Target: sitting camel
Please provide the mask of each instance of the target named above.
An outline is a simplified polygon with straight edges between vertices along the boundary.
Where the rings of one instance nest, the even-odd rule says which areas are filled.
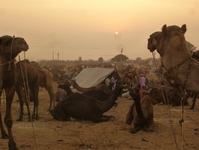
[[[129,111],[126,118],[126,124],[131,125],[130,132],[133,134],[137,132],[142,129],[146,131],[153,131],[154,126],[153,113],[153,107],[150,96],[149,95],[142,87],[137,87],[132,89],[131,89],[129,93],[133,99],[134,101],[134,102],[130,107]]]
[[[63,83],[59,84],[57,90],[55,94],[55,98],[56,102],[62,101],[63,100],[69,95],[73,93],[73,92],[70,87],[72,85],[68,82]]]
[[[90,96],[95,98],[100,101],[104,101],[110,97],[112,93],[111,89],[109,92],[104,92],[104,90],[96,88],[97,89],[95,89],[81,93],[83,95]],[[63,89],[64,91],[64,95],[63,92],[57,93],[56,92],[57,96],[56,95],[57,99],[57,100],[61,99],[61,95],[63,97],[62,100],[63,100],[69,95],[73,93],[75,93],[71,90],[70,85],[71,84],[66,83],[58,85],[58,89]]]
[[[103,101],[107,99],[107,98],[111,96],[112,92],[108,87],[109,86],[103,85],[101,85],[89,88],[84,88],[80,87],[77,83],[73,81],[73,87],[75,83],[75,87],[78,89],[85,89],[83,90],[79,90],[84,92],[82,94],[84,95],[93,97],[101,101]],[[71,89],[70,90],[70,85],[67,81],[67,83],[61,84],[57,87],[63,89],[64,89],[67,94],[68,95],[72,93],[73,93]]]
[[[171,104],[173,106],[180,106],[181,104],[181,96],[178,90],[179,89],[176,89],[172,87],[160,87],[158,88],[152,88],[149,92],[150,97],[152,98],[152,102],[154,105],[159,103],[168,104],[166,105]]]
[[[65,100],[58,102],[55,108],[55,110],[51,111],[51,115],[52,115],[54,119],[65,121],[71,120],[70,119],[70,117],[77,119],[89,120],[98,123],[96,122],[108,121],[112,119],[114,117],[110,116],[105,116],[102,114],[106,112],[113,107],[117,98],[121,93],[123,89],[123,86],[119,85],[121,84],[118,84],[115,89],[112,93],[106,100],[102,101],[99,100],[93,97],[85,95],[78,93],[73,93],[68,96]]]

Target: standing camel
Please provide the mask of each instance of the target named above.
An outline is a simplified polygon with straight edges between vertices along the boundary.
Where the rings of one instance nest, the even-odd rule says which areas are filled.
[[[189,91],[192,91],[196,93],[199,93],[199,76],[198,78],[199,70],[199,64],[195,59],[191,57],[191,54],[187,47],[185,37],[184,35],[186,31],[186,26],[185,24],[180,27],[175,25],[170,26],[164,25],[162,29],[162,31],[155,32],[151,34],[148,40],[148,49],[152,52],[156,50],[160,55],[162,57],[161,62],[162,60],[162,65],[165,69],[171,78],[177,82],[179,84],[185,89]]]
[[[0,97],[4,88],[5,92],[6,98],[6,109],[4,121],[8,131],[8,135],[6,132],[3,126],[2,116],[1,115],[1,110],[0,113],[0,124],[1,134],[1,138],[6,139],[8,138],[9,140],[8,144],[9,150],[17,150],[16,142],[14,140],[12,132],[12,125],[13,123],[11,113],[11,107],[15,91],[15,59],[18,54],[22,51],[26,51],[30,48],[26,42],[23,38],[19,37],[14,37],[6,35],[7,36],[4,36],[0,37]]]
[[[20,103],[20,115],[18,121],[23,121],[23,106],[25,101],[28,109],[28,118],[30,122],[31,120],[32,119],[39,119],[38,111],[39,101],[38,97],[39,91],[39,87],[44,87],[48,92],[50,99],[50,103],[49,110],[52,109],[54,109],[55,102],[55,98],[53,86],[53,82],[52,77],[49,71],[40,67],[36,62],[29,62],[28,60],[25,60],[17,62],[16,67],[16,81],[17,79],[16,86],[16,91],[18,95]],[[34,103],[32,118],[30,116],[30,112],[28,103],[27,100],[31,97]],[[30,93],[29,91],[30,89]]]

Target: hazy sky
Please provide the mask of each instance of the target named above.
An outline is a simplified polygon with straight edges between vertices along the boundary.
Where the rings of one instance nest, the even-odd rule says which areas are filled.
[[[57,55],[59,52],[59,60],[76,60],[81,56],[83,60],[88,59],[92,59],[97,60],[100,56],[107,60],[120,53],[121,48],[124,49],[123,53],[131,59],[134,59],[138,57],[146,58],[150,58],[151,54],[147,49],[147,40],[150,34],[161,29],[164,24],[171,25],[179,25],[186,24],[187,26],[186,40],[190,42],[199,49],[199,0],[7,0],[0,3],[0,36],[5,35],[13,35],[25,38],[29,45],[29,50],[26,54],[26,58],[31,60],[52,59],[54,54],[54,59],[58,59]]]

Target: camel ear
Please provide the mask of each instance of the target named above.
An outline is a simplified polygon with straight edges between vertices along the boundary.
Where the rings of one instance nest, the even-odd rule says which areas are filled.
[[[183,25],[182,25],[181,29],[183,32],[184,34],[186,32],[187,28],[186,29],[186,24],[185,24]]]
[[[163,36],[167,36],[167,25],[165,24],[162,28],[162,32]]]

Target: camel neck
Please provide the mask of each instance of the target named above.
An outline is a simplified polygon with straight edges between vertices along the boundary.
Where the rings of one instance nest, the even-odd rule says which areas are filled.
[[[102,104],[101,107],[102,105],[101,109],[103,113],[107,111],[112,108],[112,107],[115,103],[115,102],[120,94],[122,90],[122,88],[116,87],[116,88],[108,99],[100,103]]]
[[[144,116],[141,105],[140,96],[139,96],[135,98],[134,99],[135,105],[137,113],[140,118],[144,118]]]

